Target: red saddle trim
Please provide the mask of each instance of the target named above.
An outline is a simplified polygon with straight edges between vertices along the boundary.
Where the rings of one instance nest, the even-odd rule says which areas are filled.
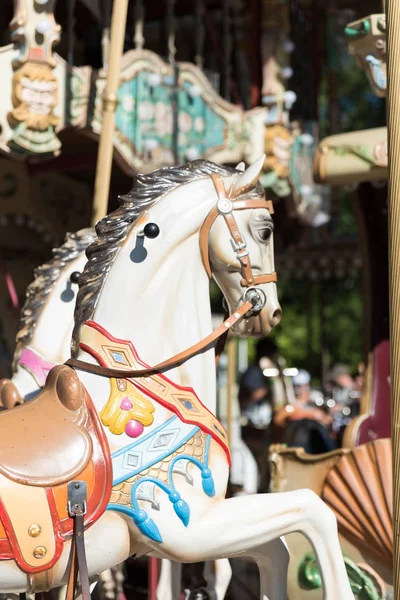
[[[87,512],[85,516],[85,530],[94,524],[102,515],[105,511],[111,495],[112,487],[112,461],[107,439],[96,410],[89,395],[86,390],[87,419],[85,427],[91,437],[93,451],[89,464],[79,473],[79,478],[86,481],[88,489]],[[51,568],[56,564],[62,553],[65,541],[72,536],[73,528],[73,520],[68,516],[67,507],[67,482],[59,485],[46,488],[46,494],[51,514],[56,544],[55,554],[49,562],[36,568],[26,563],[21,554],[11,521],[0,499],[0,520],[8,539],[0,539],[0,561],[14,559],[21,570],[30,574],[38,573]]]
[[[64,542],[61,531],[61,527],[53,494],[51,488],[46,488],[46,494],[52,518],[55,540],[55,554],[49,562],[36,568],[26,563],[20,551],[19,545],[13,529],[12,523],[4,506],[0,498],[0,518],[5,529],[8,540],[8,549],[7,556],[3,556],[3,552],[1,552],[1,560],[14,559],[21,570],[28,573],[33,574],[52,568],[56,563],[60,557],[63,549]],[[2,549],[0,545],[0,551]]]
[[[222,439],[218,438],[213,430],[209,428],[203,423],[198,422],[195,418],[191,418],[183,415],[178,411],[177,407],[173,404],[155,394],[149,389],[141,384],[139,379],[126,378],[134,384],[140,391],[178,416],[185,423],[196,425],[205,433],[210,435],[221,447],[225,453],[230,468],[231,462],[230,451],[228,445],[223,443]],[[95,321],[89,320],[84,324],[97,330],[112,342],[128,346],[138,364],[145,368],[150,368],[150,365],[146,364],[139,356],[136,349],[131,341],[127,340],[122,340],[113,336],[105,329]],[[172,381],[162,373],[156,375],[164,380],[167,384],[172,386],[176,389],[193,394],[206,413],[209,413],[215,420],[215,417],[207,407],[201,401],[194,390],[188,386],[182,386]],[[108,366],[100,355],[92,348],[80,341],[79,347],[97,360],[100,366],[104,367]],[[222,423],[221,428],[223,429]]]

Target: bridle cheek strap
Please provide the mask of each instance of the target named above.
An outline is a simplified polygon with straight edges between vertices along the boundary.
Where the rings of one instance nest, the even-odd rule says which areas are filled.
[[[231,235],[231,242],[236,257],[240,264],[240,268],[242,277],[241,283],[242,287],[250,287],[256,284],[275,282],[277,281],[276,273],[254,276],[252,270],[251,263],[245,240],[240,232],[235,218],[233,214],[235,210],[240,210],[261,208],[269,210],[270,214],[274,213],[272,201],[263,199],[251,199],[231,200],[226,191],[222,178],[216,174],[211,176],[219,199],[216,206],[211,209],[206,218],[200,230],[199,239],[201,256],[203,264],[209,278],[212,276],[212,272],[209,255],[209,238],[211,227],[219,216],[223,217]]]

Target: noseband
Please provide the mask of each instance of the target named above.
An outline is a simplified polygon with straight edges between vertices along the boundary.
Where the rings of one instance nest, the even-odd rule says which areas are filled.
[[[202,351],[215,342],[226,336],[230,328],[243,318],[257,315],[264,307],[266,303],[265,292],[256,286],[264,283],[277,282],[277,273],[254,275],[246,242],[240,231],[233,212],[239,210],[263,208],[274,214],[273,205],[270,200],[246,198],[235,200],[231,198],[233,186],[228,194],[222,179],[220,175],[212,175],[211,177],[219,199],[216,204],[207,215],[200,229],[199,238],[202,261],[208,276],[212,278],[212,270],[209,257],[209,235],[212,226],[219,216],[223,217],[231,236],[231,242],[236,258],[240,264],[241,286],[246,289],[241,299],[241,304],[223,323],[210,334],[194,345],[182,352],[152,367],[136,370],[122,370],[102,367],[77,359],[70,359],[65,363],[71,367],[106,377],[131,378],[150,376],[176,367]]]

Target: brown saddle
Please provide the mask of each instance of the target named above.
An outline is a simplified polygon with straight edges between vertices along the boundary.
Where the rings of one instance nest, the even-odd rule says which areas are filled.
[[[0,473],[19,483],[36,486],[54,486],[71,480],[84,469],[91,457],[92,451],[92,441],[84,426],[86,421],[85,391],[74,370],[61,364],[50,371],[44,389],[36,398],[12,409],[0,412]],[[11,391],[9,383],[2,386],[9,395]]]

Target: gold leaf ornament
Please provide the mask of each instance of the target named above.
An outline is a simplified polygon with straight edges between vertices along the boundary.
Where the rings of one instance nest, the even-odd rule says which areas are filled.
[[[154,419],[154,406],[129,380],[110,378],[110,395],[106,405],[102,410],[100,414],[101,421],[104,426],[108,427],[111,432],[116,435],[122,435],[128,422],[133,419],[139,422],[144,426],[148,426],[152,424]]]

